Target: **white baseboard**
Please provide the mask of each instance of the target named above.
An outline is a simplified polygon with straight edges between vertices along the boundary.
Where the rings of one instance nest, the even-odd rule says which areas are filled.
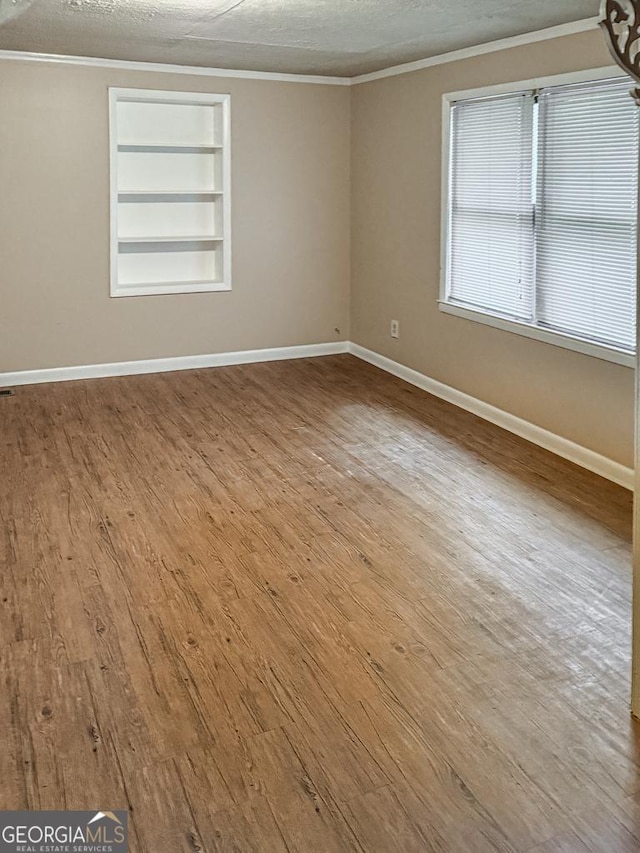
[[[153,359],[135,361],[51,368],[0,373],[0,387],[15,386],[84,379],[132,375],[176,371],[271,361],[306,358],[339,354],[348,352],[348,342],[337,342],[244,351]]]
[[[595,452],[480,400],[430,378],[423,374],[379,354],[353,343],[349,343],[349,353],[435,396],[459,407],[568,460],[630,490],[634,488],[634,474],[633,470]]]
[[[628,489],[633,489],[634,473],[632,469],[480,400],[455,389],[377,353],[351,342],[336,342],[275,348],[135,361],[63,367],[0,373],[0,387],[165,372],[341,354],[347,352],[433,395],[449,402]]]

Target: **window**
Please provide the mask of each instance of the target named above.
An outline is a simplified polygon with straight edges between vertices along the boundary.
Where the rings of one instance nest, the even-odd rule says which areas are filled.
[[[229,290],[231,286],[229,120],[229,95],[122,89],[111,89],[111,295],[116,297]]]
[[[638,111],[629,94],[630,79],[618,77],[559,85],[519,87],[517,91],[487,93],[485,97],[446,96],[445,144],[449,150],[445,188],[442,310],[461,315],[630,365],[635,347],[636,307],[636,226],[639,132]]]

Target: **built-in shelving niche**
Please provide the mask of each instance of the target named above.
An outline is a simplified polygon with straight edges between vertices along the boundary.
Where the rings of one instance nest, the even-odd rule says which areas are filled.
[[[111,296],[125,296],[229,290],[231,285],[230,204],[229,95],[122,89],[110,89],[111,143]]]

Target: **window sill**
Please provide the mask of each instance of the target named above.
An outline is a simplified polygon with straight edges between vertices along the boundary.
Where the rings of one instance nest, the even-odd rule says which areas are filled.
[[[635,355],[620,351],[614,349],[560,333],[545,330],[529,325],[458,305],[449,302],[439,301],[439,308],[442,312],[483,324],[511,333],[523,336],[549,344],[571,350],[606,361],[634,369],[636,365],[636,359]]]

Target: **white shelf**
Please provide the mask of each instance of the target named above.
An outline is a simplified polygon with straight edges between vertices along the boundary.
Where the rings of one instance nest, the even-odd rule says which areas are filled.
[[[119,283],[113,295],[124,296],[165,295],[175,293],[219,292],[231,290],[230,285],[220,281],[212,280],[192,280],[188,281],[165,282],[161,283],[156,282],[138,283],[133,284]]]
[[[111,88],[110,92],[111,166],[111,295],[117,297],[231,290],[230,180],[230,95],[219,94]]]
[[[219,236],[203,235],[201,236],[168,236],[120,237],[118,239],[119,244],[130,244],[177,243],[196,242],[194,243],[213,242],[222,242],[224,238]]]
[[[195,151],[205,153],[222,150],[223,146],[210,143],[192,143],[152,142],[147,143],[141,142],[119,142],[117,147],[118,151],[122,151],[134,153],[139,152],[143,153],[152,152],[158,150],[162,152],[168,151],[179,153],[185,152],[189,153]]]
[[[219,196],[223,195],[223,191],[219,190],[136,190],[122,189],[118,191],[118,197],[127,196],[147,196],[151,197],[166,196]]]

